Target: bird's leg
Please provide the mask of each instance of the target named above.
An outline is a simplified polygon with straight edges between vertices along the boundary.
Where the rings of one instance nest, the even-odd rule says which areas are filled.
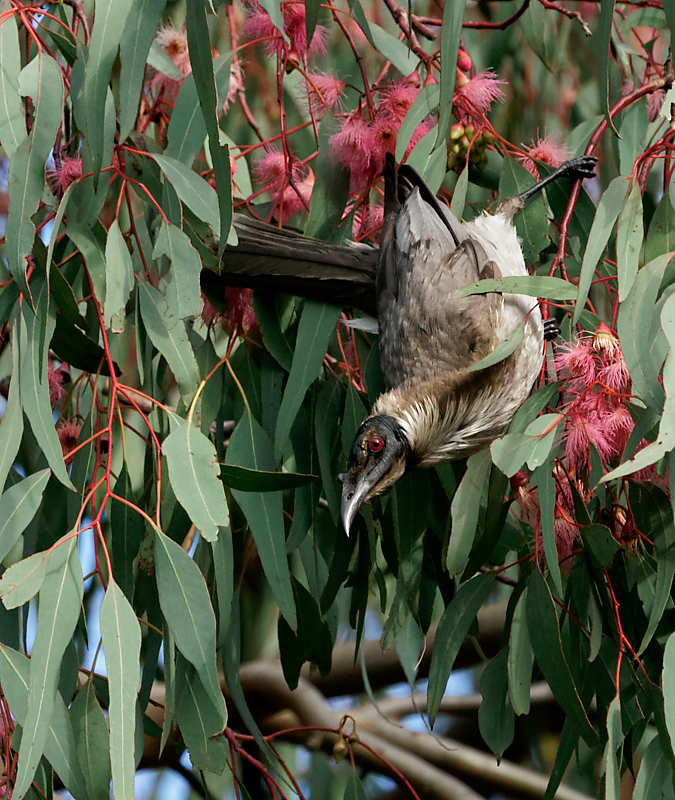
[[[595,177],[595,166],[598,159],[594,156],[585,155],[565,162],[551,174],[532,187],[526,190],[518,195],[518,200],[524,203],[551,183],[561,178],[568,177],[574,179],[581,179]]]

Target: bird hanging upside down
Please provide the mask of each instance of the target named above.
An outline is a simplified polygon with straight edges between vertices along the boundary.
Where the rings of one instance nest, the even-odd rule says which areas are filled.
[[[431,466],[443,461],[466,457],[482,449],[502,433],[530,391],[542,365],[544,329],[538,301],[525,295],[493,293],[458,296],[461,289],[482,279],[528,275],[512,218],[526,200],[560,177],[580,179],[594,176],[595,157],[586,156],[569,161],[531,189],[500,203],[494,215],[484,213],[470,222],[461,223],[438,201],[417,173],[406,164],[397,168],[392,155],[386,161],[384,222],[378,251],[362,246],[328,245],[264,225],[237,220],[241,243],[239,257],[248,246],[248,272],[263,273],[293,264],[291,273],[306,272],[309,297],[321,294],[315,284],[332,280],[339,298],[343,279],[354,286],[361,307],[368,307],[368,290],[374,266],[381,366],[387,391],[381,395],[357,432],[348,457],[347,471],[342,474],[342,521],[347,535],[360,504],[387,489],[410,468]],[[522,322],[524,330],[522,342],[510,355],[492,366],[467,372],[510,336]]]

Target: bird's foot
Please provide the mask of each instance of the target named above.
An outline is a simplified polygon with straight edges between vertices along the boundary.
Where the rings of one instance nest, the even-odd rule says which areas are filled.
[[[557,172],[561,173],[561,176],[569,177],[575,179],[582,179],[595,177],[595,168],[598,160],[596,156],[585,155],[580,157],[569,160],[563,163]]]
[[[556,339],[560,334],[560,327],[556,320],[552,318],[549,318],[543,321],[543,330],[544,340],[548,342]]]

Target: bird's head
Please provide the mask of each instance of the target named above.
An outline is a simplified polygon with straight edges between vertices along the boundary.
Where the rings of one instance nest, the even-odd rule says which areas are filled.
[[[406,463],[410,450],[409,442],[402,428],[394,417],[387,415],[375,415],[367,418],[357,432],[350,450],[346,472],[339,476],[343,485],[341,507],[342,519],[345,531],[349,535],[350,526],[362,502],[380,493],[392,485],[406,471]]]

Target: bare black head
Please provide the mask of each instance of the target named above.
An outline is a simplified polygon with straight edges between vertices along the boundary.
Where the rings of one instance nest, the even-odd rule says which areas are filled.
[[[341,507],[342,519],[345,531],[349,535],[350,526],[362,502],[378,494],[392,485],[405,471],[410,448],[406,435],[394,417],[386,415],[375,415],[367,418],[360,427],[356,434],[350,450],[346,472],[339,476],[343,486]]]

